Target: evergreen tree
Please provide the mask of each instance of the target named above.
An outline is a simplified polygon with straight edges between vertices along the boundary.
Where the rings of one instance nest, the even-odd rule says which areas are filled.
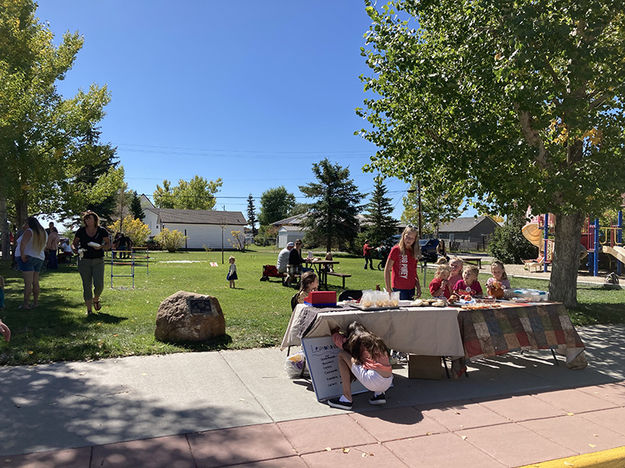
[[[132,198],[130,209],[134,219],[137,219],[142,220],[145,216],[145,214],[143,210],[141,205],[140,200],[136,191],[133,191],[133,200]]]
[[[299,187],[300,191],[308,197],[317,200],[310,204],[309,215],[305,224],[310,228],[309,239],[313,242],[324,246],[328,251],[334,246],[344,249],[347,243],[351,244],[358,233],[359,225],[356,217],[361,207],[360,203],[362,195],[349,177],[349,168],[343,168],[337,164],[333,166],[327,158],[313,165],[313,172],[318,182]]]
[[[253,237],[257,235],[258,231],[256,228],[257,219],[255,210],[254,201],[252,194],[249,194],[248,199],[248,206],[247,211],[248,223],[251,227]]]
[[[386,196],[388,190],[383,183],[384,179],[381,175],[374,178],[375,185],[369,202],[366,206],[367,212],[363,215],[366,221],[365,230],[365,234],[371,245],[377,246],[392,236],[396,231],[396,222],[391,215],[393,210],[391,203],[391,198]]]

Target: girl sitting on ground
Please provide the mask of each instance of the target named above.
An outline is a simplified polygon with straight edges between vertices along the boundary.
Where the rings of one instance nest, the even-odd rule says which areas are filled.
[[[483,294],[482,288],[478,280],[479,270],[478,266],[468,266],[463,273],[463,279],[457,282],[452,291],[462,298],[469,299],[473,297],[481,297]]]
[[[443,264],[438,266],[435,274],[433,279],[429,285],[429,289],[432,297],[444,297],[447,299],[449,299],[452,293],[452,287],[449,281],[450,274],[451,272],[450,268],[447,264]]]
[[[354,321],[348,328],[346,336],[337,331],[332,334],[335,345],[341,349],[338,356],[339,371],[342,383],[342,396],[327,401],[329,406],[340,409],[351,410],[352,406],[352,400],[351,387],[352,377],[356,378],[364,387],[373,392],[368,402],[373,405],[381,405],[386,403],[385,393],[392,384],[393,376],[390,361],[389,351],[381,338],[368,331],[363,325]]]
[[[315,291],[318,289],[319,283],[317,275],[312,271],[307,271],[301,276],[300,289],[297,295],[297,303],[304,303],[304,301],[311,291]]]

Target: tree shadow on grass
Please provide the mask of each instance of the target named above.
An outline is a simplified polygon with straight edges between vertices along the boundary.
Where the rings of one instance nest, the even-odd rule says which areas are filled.
[[[116,324],[129,319],[126,317],[122,317],[111,315],[107,313],[101,312],[94,312],[89,316],[85,318],[89,321],[92,321],[104,323],[109,323]]]
[[[614,324],[625,323],[625,303],[579,303],[575,309],[569,310],[569,314],[574,325],[578,326],[582,326],[598,324]]]

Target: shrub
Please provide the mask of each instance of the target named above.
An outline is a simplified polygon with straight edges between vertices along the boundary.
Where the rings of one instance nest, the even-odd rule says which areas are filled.
[[[117,220],[106,228],[113,233],[120,232],[120,231],[130,238],[133,246],[145,246],[147,239],[151,232],[147,224],[143,223],[141,220],[133,218],[133,216],[129,215],[124,218],[120,227],[120,220]]]
[[[154,237],[154,241],[158,243],[163,248],[170,252],[174,252],[178,249],[182,247],[187,236],[186,236],[177,230],[170,231],[170,230],[164,227],[161,232]]]
[[[529,242],[522,234],[520,225],[516,224],[508,224],[496,229],[492,236],[488,247],[491,255],[504,263],[512,264],[513,263],[521,264],[523,259],[529,259],[538,257],[538,248]]]

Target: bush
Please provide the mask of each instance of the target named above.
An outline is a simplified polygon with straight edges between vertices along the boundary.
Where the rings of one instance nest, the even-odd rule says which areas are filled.
[[[154,241],[158,243],[163,248],[170,252],[174,252],[178,249],[182,247],[187,236],[186,236],[177,230],[170,231],[170,230],[164,227],[161,232],[154,237]]]
[[[504,263],[511,264],[521,264],[523,259],[530,259],[538,257],[538,248],[529,242],[522,234],[520,225],[516,224],[509,224],[496,229],[491,238],[488,248],[491,255]]]
[[[109,231],[115,233],[120,231],[130,238],[133,246],[141,246],[145,245],[147,239],[151,232],[148,226],[140,220],[134,218],[130,215],[124,218],[120,230],[120,220],[117,220],[112,224],[107,227]]]

